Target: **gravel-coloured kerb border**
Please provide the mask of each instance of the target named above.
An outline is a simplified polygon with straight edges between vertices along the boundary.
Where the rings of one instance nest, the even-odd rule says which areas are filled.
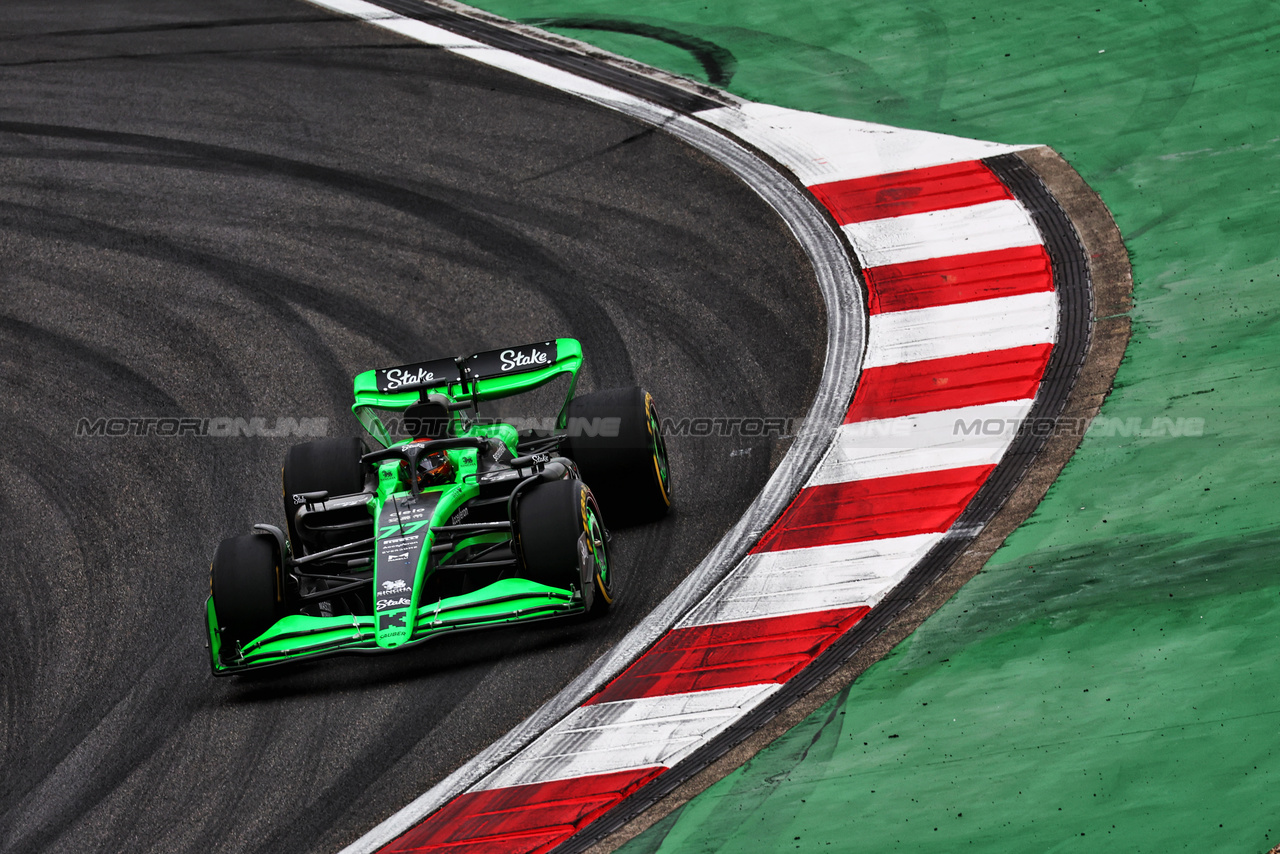
[[[1106,207],[1049,148],[1002,145],[844,120],[753,104],[601,51],[449,2],[310,0],[316,4],[594,101],[674,134],[731,169],[781,215],[811,260],[828,310],[828,348],[822,381],[803,430],[747,513],[679,587],[617,646],[515,729],[345,851],[609,851],[636,834],[741,763],[834,694],[907,635],[969,579],[1038,502],[1080,441],[1081,432],[1025,428],[1096,415],[1129,339],[1130,266]]]
[[[951,563],[873,636],[862,638],[842,661],[819,662],[792,703],[670,788],[645,808],[628,810],[624,822],[611,822],[589,845],[573,847],[594,854],[612,852],[727,775],[831,699],[920,626],[978,572],[1011,533],[1032,513],[1079,445],[1082,435],[1062,433],[1045,442],[992,518]],[[1034,171],[1074,226],[1085,258],[1092,298],[1091,335],[1078,373],[1061,410],[1060,420],[1086,424],[1096,415],[1109,392],[1131,335],[1129,311],[1132,306],[1132,279],[1129,261],[1119,231],[1104,203],[1059,154],[1044,146],[1023,150],[1016,155]]]

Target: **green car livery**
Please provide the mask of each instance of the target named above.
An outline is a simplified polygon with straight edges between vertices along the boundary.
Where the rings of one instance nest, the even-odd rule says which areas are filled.
[[[574,397],[583,357],[578,340],[561,339],[360,373],[354,380],[354,414],[378,447],[373,451],[359,438],[321,439],[292,447],[282,469],[286,526],[255,525],[252,533],[222,540],[212,561],[206,624],[212,673],[226,675],[296,660],[336,654],[389,652],[445,633],[573,615],[603,613],[612,601],[612,574],[605,517],[614,525],[657,520],[669,507],[670,476],[660,422],[651,397],[642,388],[617,388]],[[568,390],[552,429],[517,429],[516,423],[479,417],[481,403],[528,392],[566,378]]]

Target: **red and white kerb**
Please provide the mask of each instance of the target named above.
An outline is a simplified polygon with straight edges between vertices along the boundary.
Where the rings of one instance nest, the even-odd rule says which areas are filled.
[[[1030,410],[1055,341],[1058,311],[1050,259],[1028,211],[979,159],[1016,149],[1007,146],[857,123],[752,103],[697,114],[763,150],[795,174],[834,218],[859,257],[868,291],[868,340],[861,378],[835,439],[802,490],[735,569],[667,634],[599,692],[477,784],[382,849],[386,852],[525,854],[549,850],[721,733],[775,692],[867,614],[947,534],[1001,459]]]

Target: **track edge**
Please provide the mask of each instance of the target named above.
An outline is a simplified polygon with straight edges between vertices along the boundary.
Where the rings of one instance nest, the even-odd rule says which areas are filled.
[[[910,635],[976,575],[1012,532],[1030,516],[1080,445],[1085,431],[1060,431],[1049,438],[991,520],[951,565],[880,633],[833,672],[750,735],[614,831],[585,849],[586,854],[610,854],[740,767],[834,697]],[[1088,273],[1091,301],[1090,334],[1084,357],[1058,418],[1093,420],[1111,390],[1130,337],[1133,281],[1130,262],[1117,224],[1099,196],[1058,152],[1047,146],[1038,146],[1013,154],[1029,167],[1067,216],[1079,241]]]

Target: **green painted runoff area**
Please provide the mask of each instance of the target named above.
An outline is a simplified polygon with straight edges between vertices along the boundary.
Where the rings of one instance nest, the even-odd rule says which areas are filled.
[[[624,847],[627,852],[910,851],[1266,851],[1280,842],[1280,582],[1276,555],[1280,500],[1277,424],[1280,348],[1280,7],[1271,2],[1160,0],[909,3],[654,0],[629,6],[605,0],[482,0],[485,10],[547,28],[764,102],[863,120],[1006,142],[1051,144],[1096,188],[1115,216],[1130,252],[1135,278],[1134,336],[1101,417],[1040,507],[975,579],[884,661],[742,768]]]

